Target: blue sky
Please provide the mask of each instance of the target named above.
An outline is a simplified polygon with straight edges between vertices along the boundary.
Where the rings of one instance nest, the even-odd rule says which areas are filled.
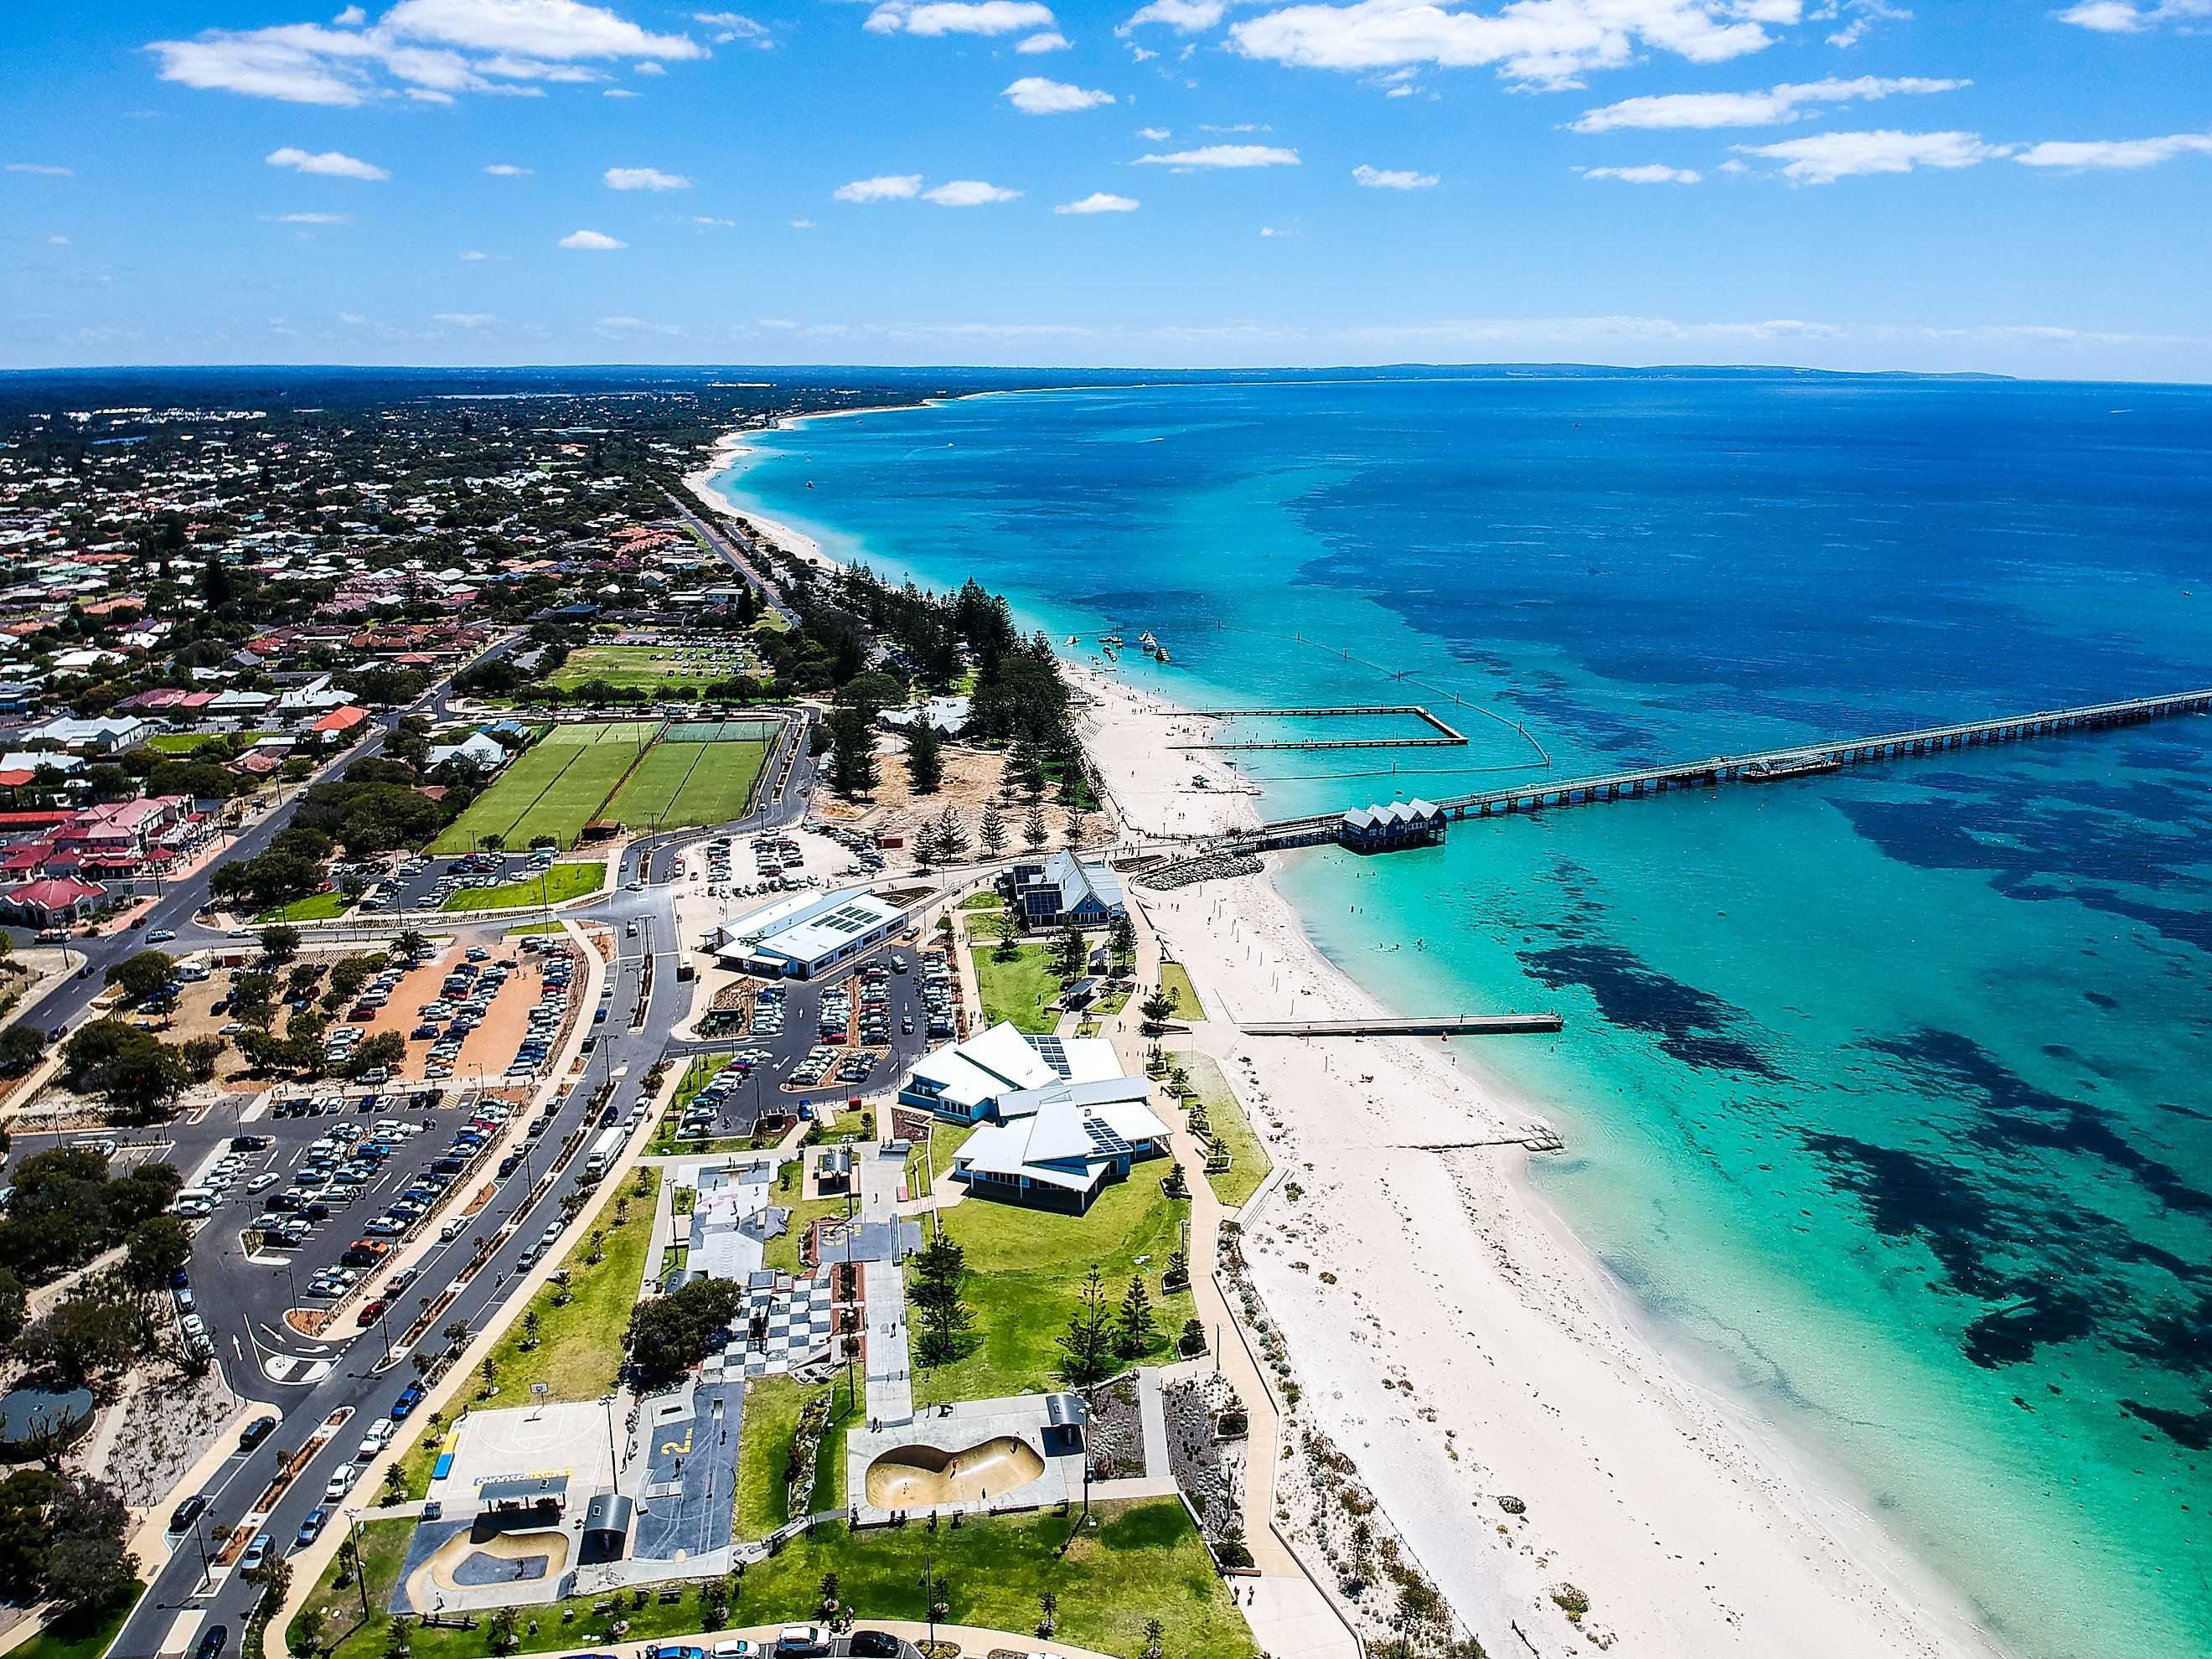
[[[2084,0],[2069,7],[1975,0],[1370,0],[1061,6],[1033,1],[413,0],[338,11],[331,0],[106,0],[7,8],[0,56],[11,95],[0,114],[0,363],[687,362],[1219,365],[1462,361],[1778,363],[2212,380],[2212,0]]]

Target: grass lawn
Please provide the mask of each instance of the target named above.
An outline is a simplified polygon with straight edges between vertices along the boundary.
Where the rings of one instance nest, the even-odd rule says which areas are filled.
[[[600,861],[556,862],[541,874],[490,887],[461,889],[448,895],[440,908],[444,911],[474,911],[558,903],[599,890],[605,882],[606,866]],[[558,931],[559,924],[552,923],[550,931]]]
[[[1003,908],[1003,901],[1000,895],[994,891],[986,890],[970,895],[960,901],[956,908],[963,911],[985,911]]]
[[[289,1628],[289,1645],[297,1652],[303,1620],[309,1610],[323,1610],[323,1642],[343,1637],[322,1651],[349,1659],[381,1659],[389,1619],[386,1613],[416,1523],[411,1519],[387,1519],[362,1522],[358,1537],[363,1568],[362,1582],[337,1585],[341,1565],[335,1555],[303,1603],[301,1613]],[[371,1613],[363,1623],[362,1607],[364,1584]]]
[[[1107,1188],[1082,1218],[1051,1213],[973,1198],[942,1213],[945,1230],[963,1249],[969,1273],[963,1292],[974,1311],[977,1341],[969,1354],[949,1366],[916,1372],[915,1399],[920,1401],[987,1397],[1056,1388],[1057,1343],[1077,1305],[1078,1291],[1092,1265],[1100,1267],[1111,1304],[1118,1307],[1133,1274],[1142,1272],[1152,1304],[1158,1340],[1145,1361],[1164,1361],[1194,1307],[1188,1292],[1162,1299],[1158,1281],[1179,1240],[1188,1203],[1167,1200],[1158,1186],[1169,1166],[1164,1159],[1139,1164],[1129,1181]],[[1133,1258],[1149,1257],[1140,1269]]]
[[[346,913],[353,902],[342,891],[334,890],[316,894],[258,915],[255,920],[258,924],[290,923],[334,919]]]
[[[502,1404],[516,1395],[529,1399],[529,1383],[549,1383],[548,1398],[556,1401],[594,1401],[614,1389],[622,1355],[622,1340],[646,1266],[660,1171],[647,1168],[647,1192],[638,1194],[635,1176],[607,1196],[588,1224],[575,1230],[576,1241],[562,1261],[573,1299],[564,1306],[553,1306],[554,1285],[542,1287],[527,1306],[540,1316],[537,1347],[526,1352],[522,1316],[519,1316],[491,1351]],[[587,1265],[590,1231],[604,1228],[604,1261]],[[627,1200],[627,1222],[616,1225],[612,1215],[617,1200]]]
[[[788,1231],[767,1243],[763,1250],[763,1267],[797,1273],[800,1269],[799,1243],[817,1219],[846,1214],[848,1201],[846,1195],[834,1195],[810,1200],[796,1200],[790,1196],[799,1189],[796,1176],[789,1194],[780,1194],[775,1201],[781,1205],[788,1204],[792,1212]]]
[[[560,934],[565,932],[563,925],[558,921],[547,921],[517,925],[505,929],[504,938]]]
[[[553,1286],[543,1287],[528,1304],[540,1314],[537,1347],[525,1352],[520,1316],[490,1351],[500,1392],[490,1404],[528,1403],[530,1382],[547,1382],[550,1400],[595,1400],[613,1390],[630,1309],[636,1303],[651,1234],[660,1171],[643,1165],[606,1198],[561,1264],[569,1272],[572,1302],[561,1308],[552,1306]],[[480,1368],[450,1375],[439,1385],[451,1392],[434,1402],[436,1412],[419,1411],[404,1427],[416,1437],[398,1465],[407,1498],[424,1497],[446,1421],[482,1387]],[[586,1266],[590,1230],[605,1227],[605,1260]],[[618,1228],[611,1221],[617,1198],[627,1199],[629,1220]],[[637,1190],[640,1174],[647,1178],[644,1194]]]
[[[1176,993],[1177,1000],[1176,1019],[1184,1022],[1202,1021],[1207,1017],[1187,969],[1180,963],[1164,960],[1161,963],[1161,987]]]
[[[464,852],[479,846],[483,837],[497,834],[508,847],[525,847],[536,835],[550,835],[564,848],[572,844],[586,823],[600,816],[601,808],[635,765],[658,726],[650,722],[599,722],[554,727],[540,741],[515,757],[485,791],[434,842],[431,852],[441,854]]]
[[[100,1659],[143,1595],[143,1586],[132,1585],[132,1593],[118,1600],[111,1609],[89,1614],[69,1613],[50,1621],[45,1628],[10,1651],[27,1659]]]
[[[161,733],[143,740],[145,745],[166,755],[188,756],[204,744],[222,738],[240,750],[265,738],[277,734],[265,730],[234,733],[194,732]]]
[[[1183,1066],[1191,1085],[1205,1106],[1215,1141],[1231,1155],[1231,1167],[1225,1172],[1208,1172],[1206,1178],[1224,1206],[1240,1206],[1250,1198],[1272,1170],[1272,1160],[1226,1079],[1212,1056],[1192,1052],[1174,1056]]]
[[[842,1598],[854,1605],[862,1620],[927,1618],[923,1575],[932,1569],[944,1580],[951,1620],[1023,1633],[1034,1628],[1042,1591],[1057,1595],[1060,1639],[1100,1651],[1133,1655],[1141,1650],[1146,1621],[1157,1617],[1170,1635],[1170,1653],[1215,1659],[1256,1659],[1258,1650],[1179,1501],[1167,1498],[1092,1504],[1097,1522],[1060,1556],[1072,1518],[1047,1514],[1001,1517],[933,1530],[921,1525],[851,1534],[842,1524],[827,1524],[745,1571],[731,1611],[732,1625],[744,1626],[805,1619],[815,1613],[823,1573],[838,1572]],[[641,1587],[625,1596],[581,1598],[524,1609],[520,1652],[627,1650],[638,1643],[700,1632],[705,1617],[696,1589],[665,1604]],[[470,1631],[412,1626],[407,1633],[413,1659],[483,1659],[489,1650],[484,1627]],[[381,1613],[332,1651],[343,1659],[381,1659],[386,1621]],[[319,1583],[308,1605],[333,1608],[327,1629],[344,1631],[347,1597],[358,1618],[358,1591],[331,1587]],[[369,1593],[374,1607],[384,1549],[380,1538],[368,1544]],[[605,1634],[617,1616],[630,1626],[619,1644]],[[371,1523],[364,1531],[395,1527],[404,1541],[408,1522]],[[595,1614],[594,1599],[614,1600],[617,1610]],[[384,1591],[396,1581],[396,1558]]]
[[[790,1519],[786,1471],[796,1426],[805,1403],[825,1391],[787,1376],[761,1377],[744,1398],[742,1408],[740,1459],[737,1474],[736,1534],[743,1539],[760,1539]]]
[[[1002,962],[994,945],[971,948],[986,1026],[1010,1019],[1024,1034],[1050,1034],[1055,1028],[1058,1017],[1047,1007],[1060,996],[1062,984],[1049,965],[1050,946],[1041,943],[1018,945],[1014,959]]]
[[[673,698],[714,680],[759,671],[751,653],[705,641],[694,647],[595,645],[574,647],[547,684],[568,691],[589,682],[602,681],[618,690],[643,689]]]
[[[711,825],[743,817],[769,751],[765,742],[739,739],[699,742],[665,739],[653,749],[617,796],[608,812],[633,828]]]
[[[673,1106],[678,1109],[686,1105],[730,1063],[729,1056],[702,1055],[693,1059],[689,1065],[674,1097]]]

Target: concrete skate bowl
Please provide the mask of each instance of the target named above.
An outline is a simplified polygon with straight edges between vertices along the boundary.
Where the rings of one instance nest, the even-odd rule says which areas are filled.
[[[882,1510],[926,1508],[978,1501],[989,1496],[1006,1494],[1041,1477],[1046,1469],[1042,1456],[1026,1442],[1014,1436],[1000,1436],[957,1452],[923,1444],[903,1445],[880,1455],[868,1466],[864,1484],[866,1502]]]
[[[440,1594],[448,1597],[501,1586],[538,1582],[566,1571],[571,1541],[562,1530],[500,1531],[480,1540],[465,1529],[447,1540],[409,1577],[407,1600],[417,1610],[436,1607]]]

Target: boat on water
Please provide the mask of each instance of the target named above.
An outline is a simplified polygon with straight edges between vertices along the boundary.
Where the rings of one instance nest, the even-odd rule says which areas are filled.
[[[1156,647],[1153,655],[1158,663],[1164,665],[1170,662],[1171,659],[1166,647]]]

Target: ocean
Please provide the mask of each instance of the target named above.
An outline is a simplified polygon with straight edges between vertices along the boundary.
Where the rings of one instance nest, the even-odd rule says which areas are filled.
[[[2192,718],[1816,777],[1455,826],[1441,848],[1363,860],[1332,848],[1280,858],[1278,878],[1324,952],[1387,1002],[1410,1012],[1558,1008],[1561,1037],[1498,1041],[1482,1059],[1562,1128],[1567,1153],[1534,1161],[1538,1183],[1671,1347],[1780,1429],[2022,1656],[2050,1659],[2212,1650],[2212,721]],[[2212,389],[1785,375],[1531,374],[1436,380],[1134,387],[986,396],[764,434],[720,487],[842,556],[939,586],[976,577],[1083,661],[1116,629],[1129,681],[1190,707],[1424,703],[1468,735],[1466,748],[1243,753],[1269,817],[2212,684]],[[1170,649],[1164,667],[1133,649],[1146,629]]]

